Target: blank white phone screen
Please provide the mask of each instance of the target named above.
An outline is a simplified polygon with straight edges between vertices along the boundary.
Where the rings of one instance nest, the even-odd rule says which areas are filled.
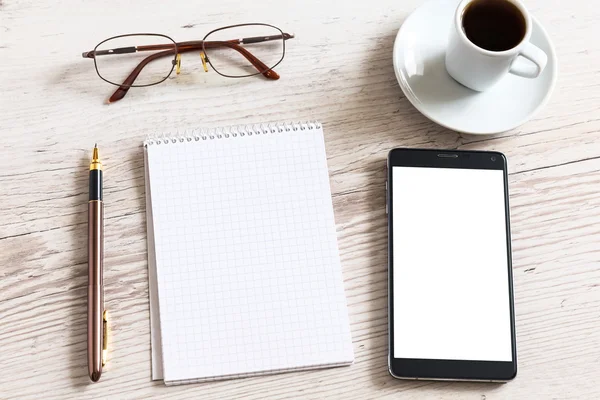
[[[394,358],[497,361],[512,361],[508,268],[503,171],[447,168],[403,167],[394,166],[392,171],[393,253],[393,280]]]

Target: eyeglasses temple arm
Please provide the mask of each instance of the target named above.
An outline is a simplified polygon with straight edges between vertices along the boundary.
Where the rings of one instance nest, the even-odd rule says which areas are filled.
[[[95,58],[96,56],[118,54],[122,54],[135,53],[139,51],[163,50],[174,49],[174,44],[161,44],[159,45],[133,46],[127,47],[109,49],[101,50],[94,50],[82,53],[82,58]]]
[[[82,53],[82,58],[95,58],[95,56],[103,55],[120,54],[135,53],[138,49],[134,46],[130,46],[132,47],[127,47],[111,49],[101,50],[94,50]]]
[[[81,53],[83,58],[94,58],[95,56],[117,54],[121,54],[134,53],[140,51],[165,50],[173,48],[173,44],[160,44],[158,45],[154,45],[134,46],[110,49],[102,50],[93,50]],[[257,43],[274,40],[288,40],[296,36],[292,34],[285,33],[281,35],[252,37],[233,40],[228,42],[231,42],[241,44],[246,44]],[[196,41],[194,42],[183,42],[186,43],[202,43],[202,41]]]
[[[283,37],[283,40],[288,40],[293,38],[296,36],[293,34],[283,33],[283,35],[264,36],[254,37],[245,38],[239,39],[239,43],[244,44],[260,43],[261,42],[276,40],[281,40]]]

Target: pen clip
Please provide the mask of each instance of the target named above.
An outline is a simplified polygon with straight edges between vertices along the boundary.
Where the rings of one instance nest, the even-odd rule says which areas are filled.
[[[102,359],[102,366],[105,366],[107,361],[108,336],[108,319],[107,310],[104,310],[103,315],[103,334],[102,332],[103,338]]]

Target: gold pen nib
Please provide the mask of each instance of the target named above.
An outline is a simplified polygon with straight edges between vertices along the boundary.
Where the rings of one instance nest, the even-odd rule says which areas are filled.
[[[93,150],[92,159],[90,166],[90,170],[100,170],[102,169],[102,165],[99,158],[99,153],[98,148],[96,143],[95,146]]]

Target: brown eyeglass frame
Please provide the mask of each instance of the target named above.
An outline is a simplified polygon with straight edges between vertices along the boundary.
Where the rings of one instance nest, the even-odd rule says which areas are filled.
[[[131,87],[145,87],[160,84],[170,77],[178,62],[177,55],[187,52],[201,50],[205,53],[203,60],[207,62],[215,72],[222,76],[232,78],[240,78],[253,76],[261,74],[269,79],[276,80],[280,77],[273,69],[280,64],[285,56],[285,41],[294,38],[293,34],[284,33],[281,29],[269,24],[259,23],[246,23],[219,28],[211,31],[200,41],[175,42],[170,36],[153,33],[141,33],[120,35],[109,38],[101,42],[91,51],[82,53],[82,58],[94,58],[94,66],[99,77],[106,82],[119,87],[108,100],[109,103],[117,101],[123,98]],[[112,82],[102,76],[99,71],[96,56],[102,55],[135,53],[139,51],[151,51],[154,50],[165,50],[150,55],[144,59],[137,65],[126,79],[121,83]],[[220,72],[212,63],[206,49],[217,48],[219,47],[229,47],[237,51],[243,56],[257,69],[257,73],[239,76],[228,75]],[[205,40],[212,34],[222,30],[243,26],[263,26],[270,27],[279,31],[280,35],[275,35],[235,39],[224,41],[209,41]],[[162,80],[148,84],[135,85],[134,81],[145,66],[152,61],[173,54],[172,66],[170,71]],[[258,43],[271,40],[282,40],[282,56],[275,64],[269,67],[240,44]],[[174,44],[167,44],[125,47],[105,50],[98,50],[99,46],[106,42],[117,38],[142,35],[166,38]]]

